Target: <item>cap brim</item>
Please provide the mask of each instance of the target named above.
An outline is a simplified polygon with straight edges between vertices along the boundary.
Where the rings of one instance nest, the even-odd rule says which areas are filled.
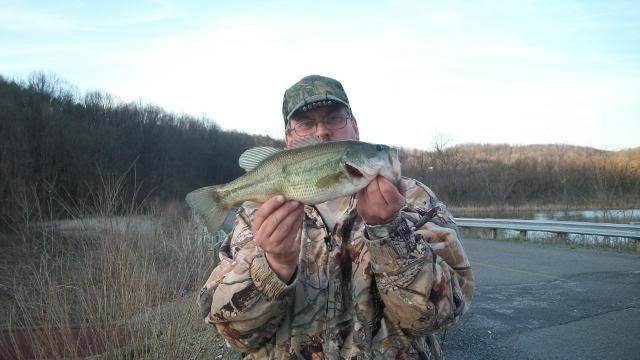
[[[335,101],[345,106],[350,110],[350,105],[346,102],[342,100],[335,96],[327,94],[328,95],[317,95],[311,96],[306,98],[295,106],[289,113],[285,119],[290,120],[291,116],[297,111],[303,107],[315,103],[322,101],[330,100]]]

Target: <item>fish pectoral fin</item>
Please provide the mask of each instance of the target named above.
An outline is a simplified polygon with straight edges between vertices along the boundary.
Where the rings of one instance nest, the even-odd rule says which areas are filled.
[[[343,173],[339,172],[337,172],[332,174],[324,176],[318,179],[315,184],[318,189],[324,189],[329,188],[334,185],[340,182],[340,180],[344,177]]]
[[[259,164],[269,157],[273,155],[282,151],[282,149],[266,146],[259,147],[255,147],[247,150],[240,156],[239,161],[239,166],[248,172],[252,170]]]

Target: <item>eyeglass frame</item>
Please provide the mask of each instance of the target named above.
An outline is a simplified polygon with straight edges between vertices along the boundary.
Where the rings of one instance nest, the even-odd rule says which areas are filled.
[[[313,121],[313,129],[307,133],[303,134],[298,133],[295,126],[291,126],[293,118],[290,118],[287,125],[286,130],[295,132],[298,136],[302,137],[307,136],[313,133],[317,130],[318,122],[322,122],[327,129],[332,130],[339,130],[345,128],[349,120],[353,119],[353,115],[349,111],[349,114],[332,114],[318,121],[311,119],[302,120],[299,124],[303,123],[301,122]],[[326,120],[331,117],[338,117],[336,116],[344,117],[344,123],[339,127],[331,128],[327,126]]]

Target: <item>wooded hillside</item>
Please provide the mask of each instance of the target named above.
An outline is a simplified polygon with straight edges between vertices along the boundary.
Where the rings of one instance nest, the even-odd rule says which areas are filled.
[[[80,97],[70,90],[71,86],[56,78],[38,73],[22,84],[0,78],[0,215],[13,218],[16,212],[22,212],[34,196],[44,200],[52,193],[64,195],[65,199],[87,200],[89,194],[114,183],[124,175],[123,190],[131,197],[135,191],[139,200],[149,196],[161,200],[183,198],[186,193],[198,187],[229,181],[243,173],[237,161],[241,153],[248,148],[259,145],[284,146],[281,141],[261,136],[252,136],[245,133],[222,131],[212,120],[170,113],[154,105],[122,102],[107,94],[93,92]]]
[[[637,207],[640,203],[640,147],[616,152],[560,144],[515,146],[503,144],[468,144],[446,147],[437,144],[434,151],[426,152],[414,150],[403,150],[403,174],[421,178],[451,204],[458,206],[545,206],[610,208],[619,207]]]
[[[36,73],[20,84],[0,77],[0,215],[5,219],[12,219],[28,205],[33,197],[44,199],[54,193],[80,201],[96,190],[126,174],[123,186],[127,193],[159,200],[182,199],[187,192],[201,186],[227,182],[243,173],[236,162],[243,150],[258,145],[284,146],[282,141],[271,138],[221,130],[214,122],[208,119],[170,113],[155,105],[122,102],[107,94],[95,92],[80,95],[68,84],[54,76]],[[470,144],[448,147],[438,143],[433,151],[402,149],[403,174],[419,179],[431,187],[450,206],[519,206],[549,204],[576,206],[617,207],[638,206],[640,201],[640,148],[615,152],[565,145],[543,145],[521,146],[482,144]],[[48,212],[56,212],[55,203]]]

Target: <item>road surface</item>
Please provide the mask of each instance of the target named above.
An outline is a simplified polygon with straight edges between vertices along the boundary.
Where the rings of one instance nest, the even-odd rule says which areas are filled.
[[[446,360],[467,359],[640,359],[640,256],[603,251],[574,249],[492,240],[465,240],[464,245],[471,260],[476,278],[476,292],[471,309],[457,327],[448,331],[445,338],[445,356]]]

